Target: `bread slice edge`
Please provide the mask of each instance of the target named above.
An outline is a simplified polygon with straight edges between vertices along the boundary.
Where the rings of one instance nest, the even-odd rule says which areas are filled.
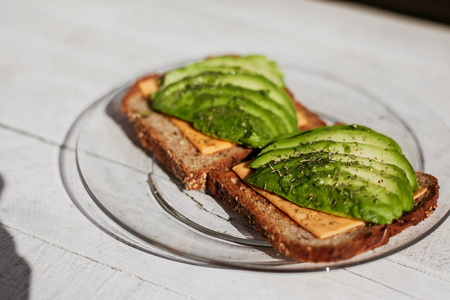
[[[279,252],[293,259],[303,262],[331,262],[344,260],[384,245],[394,236],[411,226],[416,225],[433,213],[437,206],[437,200],[439,196],[439,184],[435,177],[427,173],[416,172],[420,185],[428,190],[416,200],[412,210],[390,224],[386,225],[369,224],[326,239],[319,239],[304,229],[284,213],[247,185],[232,171],[214,170],[208,174],[207,192],[217,199],[224,202],[231,208],[243,216],[253,228],[260,232],[263,238]]]

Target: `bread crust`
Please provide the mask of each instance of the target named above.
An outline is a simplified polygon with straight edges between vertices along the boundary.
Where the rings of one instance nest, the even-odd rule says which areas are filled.
[[[158,161],[183,184],[184,188],[192,190],[203,189],[206,187],[206,178],[209,171],[216,169],[229,170],[230,167],[242,161],[250,155],[254,150],[237,145],[229,149],[211,154],[205,155],[200,153],[173,123],[164,115],[154,111],[149,107],[148,102],[142,95],[139,89],[139,84],[144,81],[149,80],[157,80],[161,78],[162,74],[150,74],[139,79],[132,85],[121,103],[120,109],[133,125],[137,137],[142,147],[149,150],[154,153]],[[292,93],[286,90],[290,96],[297,111],[301,113],[306,119],[307,126],[302,126],[299,128],[303,130],[326,125],[318,116],[299,103],[294,100]]]
[[[391,224],[385,225],[370,224],[350,230],[345,233],[325,239],[319,239],[304,229],[283,212],[273,205],[265,198],[260,195],[247,185],[232,171],[214,170],[208,174],[207,191],[213,196],[223,201],[231,208],[246,218],[249,223],[262,234],[263,238],[279,252],[296,260],[304,262],[328,262],[344,260],[386,244],[391,237],[427,218],[436,209],[439,192],[438,180],[432,175],[416,172],[420,186],[427,187],[427,192],[415,201],[413,209]]]

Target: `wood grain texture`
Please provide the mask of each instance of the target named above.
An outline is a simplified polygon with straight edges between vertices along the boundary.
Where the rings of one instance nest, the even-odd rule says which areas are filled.
[[[445,298],[450,291],[450,246],[448,221],[426,239],[390,257],[359,266],[329,272],[278,274],[200,267],[170,261],[141,252],[117,241],[92,224],[71,202],[60,181],[58,170],[59,146],[75,118],[94,100],[126,81],[165,65],[221,53],[264,53],[276,60],[297,63],[306,69],[319,70],[330,77],[354,83],[384,100],[398,99],[401,95],[427,102],[430,110],[450,128],[450,86],[442,83],[450,82],[450,28],[341,4],[313,1],[240,1],[239,6],[227,1],[136,1],[131,4],[121,1],[48,1],[44,4],[34,1],[6,1],[1,2],[0,37],[3,42],[0,48],[0,175],[4,181],[0,199],[0,298],[63,299],[95,298],[112,299],[138,298],[173,299],[247,299],[304,297],[309,298],[381,299],[390,298],[400,299]],[[442,152],[437,145],[426,154],[437,155]]]

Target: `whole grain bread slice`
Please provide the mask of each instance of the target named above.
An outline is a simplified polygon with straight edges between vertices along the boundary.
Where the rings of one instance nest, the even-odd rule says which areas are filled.
[[[326,239],[319,239],[296,223],[288,216],[256,192],[238,177],[233,171],[214,170],[209,173],[207,185],[207,190],[210,194],[224,202],[231,208],[245,217],[252,226],[262,234],[263,238],[279,252],[296,260],[304,262],[327,262],[344,260],[386,244],[390,238],[407,228],[420,222],[429,216],[436,209],[439,192],[438,180],[432,175],[416,172],[420,187],[426,188],[426,192],[416,199],[412,210],[391,224],[387,225],[367,224]]]
[[[208,172],[214,169],[229,170],[231,166],[244,160],[253,150],[240,146],[235,146],[229,149],[214,153],[205,155],[198,151],[188,139],[184,137],[182,132],[170,120],[166,115],[154,111],[150,108],[148,99],[141,92],[139,85],[144,82],[154,84],[157,89],[158,79],[164,75],[156,74],[151,74],[138,79],[131,87],[121,103],[121,110],[123,114],[127,116],[129,120],[133,125],[138,139],[143,148],[147,149],[154,153],[158,161],[164,165],[169,172],[179,179],[185,188],[190,189],[204,189],[206,185],[206,179]],[[287,91],[292,100],[300,118],[302,118],[300,129],[305,130],[320,126],[326,125],[318,116],[296,101],[291,93]]]

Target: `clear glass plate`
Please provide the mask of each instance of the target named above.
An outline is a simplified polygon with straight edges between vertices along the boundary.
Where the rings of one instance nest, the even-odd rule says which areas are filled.
[[[124,86],[103,97],[85,111],[75,123],[66,140],[66,146],[61,149],[60,164],[63,182],[72,199],[85,215],[106,232],[131,246],[156,255],[188,263],[246,269],[276,271],[307,271],[326,270],[358,264],[381,258],[401,250],[428,235],[446,219],[450,212],[449,189],[449,165],[442,155],[450,146],[450,131],[425,108],[422,104],[392,87],[388,94],[396,95],[394,103],[380,96],[369,94],[360,88],[314,70],[308,70],[294,64],[281,64],[288,85],[296,98],[331,123],[337,121],[365,125],[391,136],[397,140],[415,169],[434,174],[439,180],[442,189],[438,208],[428,219],[392,238],[387,245],[344,261],[329,263],[299,263],[276,253],[243,218],[215,199],[201,191],[187,191],[153,159],[153,155],[140,148],[130,124],[120,113],[119,104],[131,84]]]

